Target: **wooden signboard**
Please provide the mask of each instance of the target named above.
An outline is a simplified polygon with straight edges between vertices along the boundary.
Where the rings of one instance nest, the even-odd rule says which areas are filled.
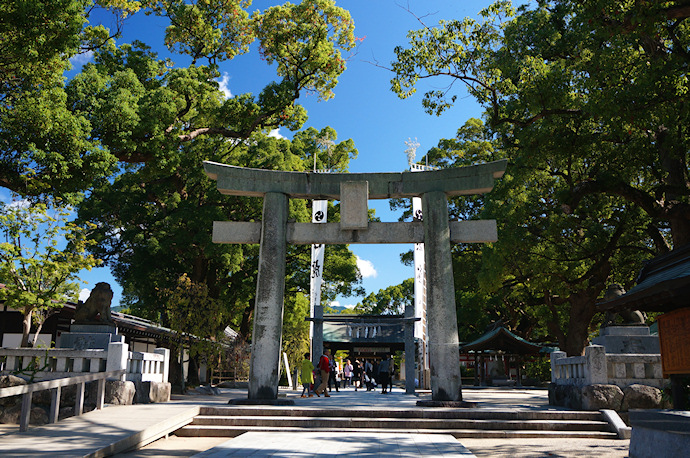
[[[674,374],[690,374],[690,308],[684,308],[660,315],[657,320],[659,332],[663,373],[664,377]]]

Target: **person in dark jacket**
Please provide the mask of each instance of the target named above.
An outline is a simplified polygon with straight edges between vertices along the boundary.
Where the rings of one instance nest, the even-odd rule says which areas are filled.
[[[378,379],[382,386],[382,394],[389,393],[392,389],[392,376],[394,368],[394,362],[392,356],[389,354],[384,357],[384,359],[379,363],[378,370]]]
[[[356,358],[353,364],[353,383],[355,390],[356,392],[358,388],[358,387],[362,387],[362,367],[360,361]]]

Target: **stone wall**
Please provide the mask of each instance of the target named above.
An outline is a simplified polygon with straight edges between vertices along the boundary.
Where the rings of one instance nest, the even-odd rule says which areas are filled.
[[[595,410],[608,409],[623,412],[635,409],[662,409],[671,408],[670,400],[664,397],[662,391],[658,388],[645,385],[634,384],[622,389],[616,385],[606,384],[597,384],[581,386],[571,385],[560,385],[551,383],[548,390],[550,405],[565,407],[577,410]]]

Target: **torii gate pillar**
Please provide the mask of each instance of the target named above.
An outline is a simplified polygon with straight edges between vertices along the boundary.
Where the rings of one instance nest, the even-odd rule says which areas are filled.
[[[437,191],[422,194],[426,275],[427,307],[427,323],[429,339],[429,355],[432,397],[433,401],[462,401],[461,378],[459,362],[459,344],[452,263],[447,199],[445,193]]]
[[[283,312],[285,281],[287,240],[286,236],[288,213],[288,195],[276,192],[267,192],[264,197],[258,274],[254,313],[248,399],[277,399],[278,392],[280,355],[282,334]]]

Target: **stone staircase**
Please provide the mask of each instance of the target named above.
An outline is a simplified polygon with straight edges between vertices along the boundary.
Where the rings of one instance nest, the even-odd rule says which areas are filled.
[[[441,408],[427,409],[378,409],[352,408],[344,409],[256,407],[233,406],[229,407],[201,407],[200,414],[188,425],[175,432],[176,436],[191,437],[235,437],[248,431],[315,432],[361,432],[450,434],[457,438],[580,438],[617,439],[617,434],[612,431],[601,412],[534,410],[462,409]]]

